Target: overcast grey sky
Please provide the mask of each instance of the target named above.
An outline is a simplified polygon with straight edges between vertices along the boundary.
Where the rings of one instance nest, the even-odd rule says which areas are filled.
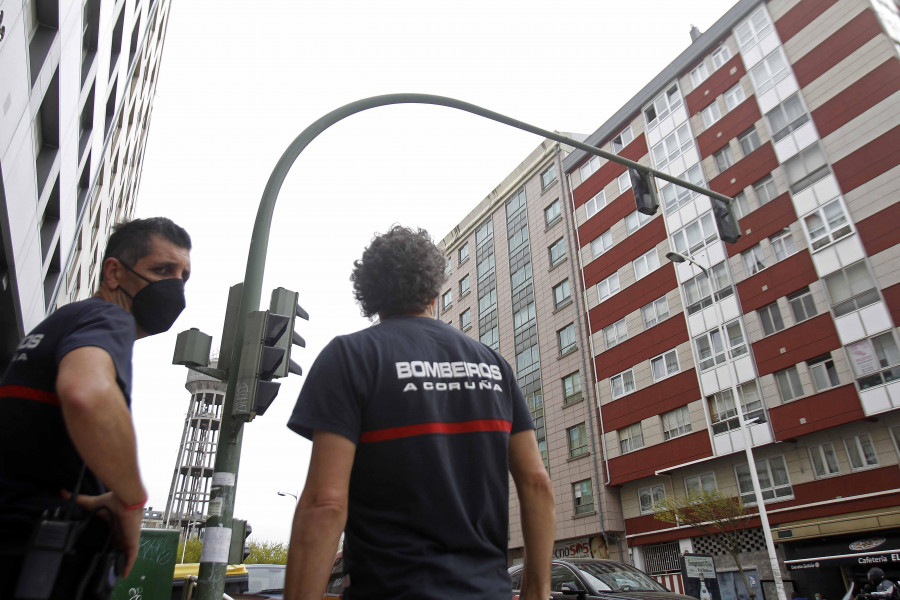
[[[188,307],[169,333],[137,342],[135,353],[134,409],[143,477],[155,509],[165,506],[190,396],[184,387],[186,369],[170,365],[176,333],[194,326],[213,336],[218,349],[228,288],[243,279],[253,221],[268,176],[287,145],[310,123],[337,107],[365,97],[394,92],[430,93],[461,99],[550,130],[590,134],[690,44],[690,24],[705,30],[735,3],[731,0],[554,0],[459,0],[452,2],[385,0],[276,1],[174,0],[142,174],[137,216],[167,215],[188,229],[194,240],[193,273],[187,288]],[[270,239],[262,302],[265,309],[271,289],[281,286],[297,291],[312,320],[298,324],[308,348],[295,350],[294,358],[306,371],[320,349],[334,336],[368,326],[353,302],[349,280],[351,266],[373,235],[396,223],[425,227],[438,242],[542,141],[537,136],[445,107],[405,105],[373,109],[342,121],[321,134],[297,160],[278,198]],[[285,427],[303,378],[290,376],[268,413],[245,426],[235,517],[249,519],[257,540],[288,541],[294,499],[277,496],[279,490],[298,493],[305,478],[310,445]]]

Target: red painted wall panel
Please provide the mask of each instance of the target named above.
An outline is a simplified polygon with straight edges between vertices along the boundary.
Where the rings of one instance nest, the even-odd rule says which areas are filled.
[[[725,115],[710,127],[697,136],[697,144],[702,158],[709,156],[723,147],[732,139],[747,130],[762,117],[755,97],[751,96]]]
[[[630,286],[625,290],[609,298],[604,302],[590,310],[591,331],[593,333],[621,319],[631,312],[657,299],[676,287],[677,283],[674,266],[670,264],[663,264],[661,267]],[[596,293],[595,290],[588,293]]]
[[[595,358],[596,378],[601,380],[620,372],[642,361],[658,355],[689,339],[686,321],[682,312],[671,316],[657,325],[599,354]]]
[[[808,250],[803,250],[740,282],[737,286],[743,312],[748,313],[758,309],[815,281],[818,278]]]
[[[811,23],[817,17],[833,5],[839,0],[803,0],[792,8],[779,19],[775,24],[776,29],[783,44]]]
[[[829,70],[882,31],[873,10],[865,9],[813,49],[794,63],[793,68],[800,87],[803,88]]]
[[[781,370],[805,360],[819,356],[840,347],[840,342],[830,313],[825,313],[764,338],[753,344],[753,350],[760,376],[766,375]],[[783,347],[785,352],[780,352]]]
[[[653,385],[602,406],[601,410],[605,431],[614,431],[642,420],[686,405],[700,398],[701,394],[695,370],[691,369]]]
[[[714,99],[735,85],[746,72],[740,55],[737,54],[712,74],[685,98],[690,115],[696,114]]]
[[[891,314],[895,326],[900,326],[900,284],[895,284],[895,285],[882,289],[883,296]]]
[[[661,213],[659,211],[655,218],[614,246],[608,251],[585,266],[584,270],[585,282],[586,286],[592,286],[613,274],[621,267],[629,263],[650,250],[666,239],[665,226]],[[629,213],[634,211],[634,204],[632,204]],[[627,196],[633,199],[633,194],[629,192]],[[661,263],[664,258],[660,257]]]
[[[755,210],[740,220],[741,237],[736,243],[726,245],[728,256],[734,256],[741,253],[762,240],[776,234],[798,219],[796,215],[789,193],[785,192],[768,203]]]
[[[890,170],[900,164],[900,146],[897,142],[900,137],[900,125],[876,138],[864,146],[833,164],[834,172],[841,188],[845,194],[874,178]]]
[[[705,430],[679,437],[669,441],[632,452],[609,460],[610,485],[620,485],[624,483],[652,475],[659,469],[701,459],[713,455],[708,431]]]
[[[802,435],[859,420],[865,417],[854,385],[848,384],[806,397],[769,409],[773,429],[776,439],[781,441],[794,439]],[[806,423],[801,423],[802,418]]]
[[[629,190],[618,197],[581,225],[578,230],[580,243],[582,247],[586,246],[597,237],[636,209],[633,191]]]
[[[856,226],[868,256],[873,256],[900,243],[900,228],[898,224],[900,220],[900,203],[895,203],[867,218],[857,222]]]
[[[603,189],[626,170],[626,166],[613,162],[606,162],[584,182],[574,189],[573,195],[576,208],[579,207]],[[648,150],[645,134],[641,134],[637,137],[618,154],[631,160],[638,161],[647,154]]]
[[[767,142],[759,148],[749,154],[727,170],[710,180],[710,189],[732,197],[739,192],[749,183],[756,182],[770,172],[779,165],[771,142]]]
[[[900,62],[895,58],[890,58],[818,108],[811,113],[820,137],[825,137],[890,96],[900,89]]]

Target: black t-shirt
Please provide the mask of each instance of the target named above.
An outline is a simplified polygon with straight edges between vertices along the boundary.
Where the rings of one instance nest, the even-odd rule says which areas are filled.
[[[349,491],[349,508],[344,547],[346,598],[442,598],[492,599],[511,597],[511,588],[507,570],[508,514],[508,447],[510,434],[534,428],[530,415],[509,364],[496,352],[439,320],[419,317],[395,317],[360,332],[335,338],[320,354],[309,372],[288,426],[310,440],[315,429],[340,434],[357,444]]]
[[[77,348],[91,346],[102,348],[111,356],[115,367],[117,383],[130,405],[132,349],[137,329],[132,315],[119,306],[96,297],[63,306],[48,317],[21,341],[0,383],[0,401],[7,416],[0,420],[0,537],[6,541],[30,534],[30,523],[48,507],[60,503],[60,489],[73,491],[83,464],[68,435],[55,389],[58,366],[64,356]],[[97,494],[105,491],[101,483],[88,471],[82,484],[81,494]]]

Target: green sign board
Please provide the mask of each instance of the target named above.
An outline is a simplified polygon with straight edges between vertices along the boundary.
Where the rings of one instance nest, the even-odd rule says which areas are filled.
[[[142,529],[138,557],[129,576],[118,581],[113,590],[111,600],[169,600],[172,596],[173,576],[179,538],[179,530],[159,529]]]

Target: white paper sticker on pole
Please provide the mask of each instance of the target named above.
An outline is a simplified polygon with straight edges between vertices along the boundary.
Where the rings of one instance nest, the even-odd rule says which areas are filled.
[[[213,474],[212,481],[212,486],[223,486],[234,487],[235,483],[235,477],[233,473],[223,472],[217,472]]]
[[[210,500],[209,505],[208,516],[214,516],[219,517],[222,513],[222,507],[223,503],[221,498],[218,498]]]
[[[204,532],[204,541],[201,553],[200,562],[207,562],[227,564],[232,532],[231,528],[217,527],[212,528],[206,528]]]

